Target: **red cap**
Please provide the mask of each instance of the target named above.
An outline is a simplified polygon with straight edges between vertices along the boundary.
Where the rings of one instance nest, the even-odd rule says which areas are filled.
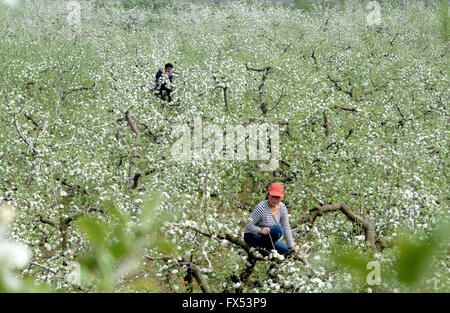
[[[274,183],[270,186],[269,191],[268,191],[271,196],[283,196],[284,192],[284,187],[282,185]]]

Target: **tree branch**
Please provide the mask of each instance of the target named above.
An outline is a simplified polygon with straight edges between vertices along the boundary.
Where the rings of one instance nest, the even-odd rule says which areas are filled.
[[[329,204],[323,205],[318,208],[315,208],[310,211],[308,216],[304,219],[298,222],[302,224],[306,222],[313,224],[317,217],[329,212],[340,211],[352,222],[362,224],[365,230],[366,241],[368,241],[371,248],[376,249],[376,245],[375,244],[376,240],[375,235],[375,226],[372,222],[353,212],[345,203],[341,202],[337,202],[336,204]]]
[[[191,262],[185,257],[183,257],[183,260],[185,264],[187,264],[192,274],[197,281],[203,293],[211,293],[211,289],[207,281],[201,272],[201,270],[199,266]]]
[[[259,94],[258,98],[258,102],[260,105],[261,110],[264,115],[267,113],[267,105],[263,100],[265,82],[267,78],[268,74],[272,72],[272,68],[269,66],[265,68],[259,69],[254,68],[250,67],[246,63],[246,69],[251,71],[262,72],[263,72],[263,74],[260,85],[258,88],[258,94]]]
[[[324,112],[323,115],[324,119],[324,123],[323,126],[325,129],[325,136],[329,136],[329,135],[331,131],[331,127],[328,115]]]
[[[61,277],[59,273],[54,270],[38,263],[34,262],[30,262],[30,266],[35,266],[43,269],[55,275],[58,279],[62,280],[66,283],[79,290],[80,291],[86,292],[88,290],[86,290],[79,285],[71,282],[65,277]]]
[[[128,109],[125,113],[126,119],[131,129],[136,136],[135,137],[135,144],[131,153],[129,164],[128,178],[129,184],[132,189],[135,189],[137,186],[139,178],[141,176],[140,174],[136,175],[135,176],[136,162],[139,157],[139,155],[137,151],[137,147],[140,143],[140,133],[135,122],[133,120],[129,113]]]

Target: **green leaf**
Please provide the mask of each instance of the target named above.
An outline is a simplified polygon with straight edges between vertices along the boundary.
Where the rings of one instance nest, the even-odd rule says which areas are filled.
[[[117,220],[120,225],[126,225],[127,221],[127,217],[117,208],[112,200],[107,200],[103,201],[102,205],[110,215],[111,215]]]
[[[399,242],[398,246],[400,253],[398,261],[398,279],[403,282],[409,284],[414,284],[420,280],[420,279],[425,273],[426,268],[428,267],[431,260],[432,253],[431,246],[424,242],[416,242],[411,238],[404,238]]]
[[[90,218],[81,218],[79,223],[80,231],[86,236],[90,243],[97,247],[100,247],[104,245],[104,243],[106,235],[106,231],[105,227],[94,219]]]
[[[443,252],[440,245],[447,243],[450,233],[450,226],[447,220],[438,225],[429,238],[425,240],[421,240],[415,236],[406,235],[400,238],[398,242],[399,255],[397,267],[398,275],[398,279],[406,284],[413,285],[417,284],[432,272],[433,266],[432,262],[434,257]]]
[[[160,289],[156,281],[152,279],[146,278],[141,278],[135,281],[133,281],[130,285],[130,287],[136,291],[145,292],[156,292],[160,291]]]
[[[158,237],[152,242],[151,246],[152,248],[156,248],[162,253],[166,255],[168,255],[172,253],[174,249],[174,245],[171,241],[166,238],[162,237]]]
[[[362,284],[366,284],[366,275],[368,274],[367,265],[370,261],[377,260],[369,253],[363,253],[357,249],[345,246],[340,245],[339,247],[336,247],[332,257],[337,264],[339,272],[351,274],[355,278],[357,283]]]
[[[112,255],[115,259],[120,259],[126,255],[129,251],[130,250],[128,245],[124,242],[123,241],[119,241],[114,243],[109,247],[109,249]]]
[[[154,195],[150,197],[144,201],[142,208],[142,213],[140,217],[141,223],[145,224],[146,223],[151,223],[152,220],[155,214],[156,208],[159,206],[160,202],[159,196]]]
[[[160,200],[159,196],[155,195],[150,197],[144,201],[142,209],[142,213],[140,217],[140,226],[135,233],[137,237],[144,236],[149,234],[153,234],[159,230],[165,221],[169,221],[172,217],[168,214],[161,214],[157,216],[156,210],[160,204]]]
[[[81,268],[86,270],[90,272],[95,272],[93,271],[97,270],[98,264],[96,257],[92,255],[83,255],[78,258],[78,262],[80,263]]]

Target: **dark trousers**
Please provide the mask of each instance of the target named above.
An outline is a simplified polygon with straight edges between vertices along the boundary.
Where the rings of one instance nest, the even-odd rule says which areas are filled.
[[[288,247],[287,244],[281,241],[280,240],[284,233],[284,230],[282,226],[275,225],[270,227],[270,233],[271,239],[267,233],[267,235],[261,234],[256,235],[251,233],[244,233],[244,241],[248,244],[253,247],[260,247],[264,248],[268,250],[273,250],[272,241],[279,254],[285,254],[291,251]]]
[[[168,89],[165,84],[162,84],[160,88],[159,94],[160,98],[169,102],[171,102],[172,99],[171,96],[172,89]]]

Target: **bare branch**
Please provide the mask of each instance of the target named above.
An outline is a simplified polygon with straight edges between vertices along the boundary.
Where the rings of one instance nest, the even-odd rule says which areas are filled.
[[[224,100],[225,106],[225,110],[227,113],[229,109],[228,102],[227,92],[228,88],[223,82],[221,83],[218,78],[213,72],[212,75],[212,76],[217,86],[211,90],[219,89],[218,88],[222,89],[223,93]]]
[[[86,292],[88,290],[86,290],[79,285],[74,283],[70,281],[65,277],[61,276],[58,272],[50,268],[35,262],[30,262],[30,266],[35,266],[43,269],[55,275],[58,279],[62,280],[66,283],[79,290],[80,291]]]
[[[258,88],[258,94],[259,94],[258,98],[258,102],[262,111],[263,115],[267,113],[267,104],[263,101],[264,91],[265,82],[267,78],[268,74],[272,72],[272,68],[269,66],[265,68],[259,69],[254,68],[250,67],[246,63],[246,69],[251,71],[262,72],[263,72],[263,74],[260,85]]]
[[[134,190],[137,186],[140,175],[142,174],[135,174],[136,162],[139,157],[139,155],[137,151],[137,147],[140,143],[140,133],[135,122],[133,120],[129,113],[128,109],[125,113],[126,119],[131,129],[136,136],[135,139],[135,144],[132,151],[129,163],[128,179],[130,187]]]
[[[128,110],[125,112],[126,118],[126,119],[131,129],[136,135],[137,136],[140,136],[140,133],[137,127],[137,126],[131,117]],[[138,141],[139,137],[137,137],[136,141],[137,139]]]
[[[187,264],[192,274],[197,281],[203,293],[211,293],[211,289],[207,281],[201,272],[201,270],[199,266],[191,262],[185,257],[183,257],[183,260],[185,264]]]
[[[32,122],[32,123],[35,127],[35,129],[39,128],[39,124],[29,115],[26,113],[24,113],[24,115],[28,120]]]
[[[342,88],[343,87],[339,85],[337,80],[330,77],[330,76],[328,73],[327,77],[333,84],[337,90],[338,90],[348,95],[352,98],[354,98],[353,89],[352,89],[349,91]]]
[[[73,185],[71,184],[64,178],[57,177],[56,180],[57,181],[58,181],[64,186],[66,186],[73,190],[78,190],[76,191],[81,192],[86,195],[90,195],[90,194],[86,189],[79,185]]]
[[[333,108],[337,108],[345,111],[356,112],[360,112],[357,109],[353,108],[344,107],[335,105],[334,107],[333,105]]]
[[[324,204],[324,202],[320,200],[314,195],[312,191],[308,189],[308,191],[316,202],[318,202],[322,207]]]
[[[325,136],[329,136],[330,132],[331,132],[331,128],[329,119],[328,115],[324,112],[323,114],[324,118],[324,122],[323,126],[325,129]]]
[[[29,140],[28,138],[23,135],[19,128],[18,123],[17,125],[17,121],[14,117],[14,125],[17,132],[19,136],[22,140],[32,151],[34,155],[37,155],[39,152]]]
[[[51,226],[59,228],[58,227],[58,223],[42,216],[39,216],[39,218],[40,222],[51,225]]]
[[[76,92],[84,90],[90,90],[94,88],[96,84],[95,80],[92,85],[93,86],[87,87],[83,86],[81,87],[65,90],[63,90],[63,95],[65,96],[73,92]]]
[[[365,219],[361,216],[353,212],[345,203],[341,202],[337,202],[336,204],[330,204],[322,205],[318,208],[312,209],[307,217],[298,223],[302,223],[308,222],[312,225],[317,217],[329,212],[337,211],[341,211],[350,221],[361,224],[365,230],[366,241],[368,241],[370,246],[374,249],[376,249],[375,229],[375,225],[370,221]]]

